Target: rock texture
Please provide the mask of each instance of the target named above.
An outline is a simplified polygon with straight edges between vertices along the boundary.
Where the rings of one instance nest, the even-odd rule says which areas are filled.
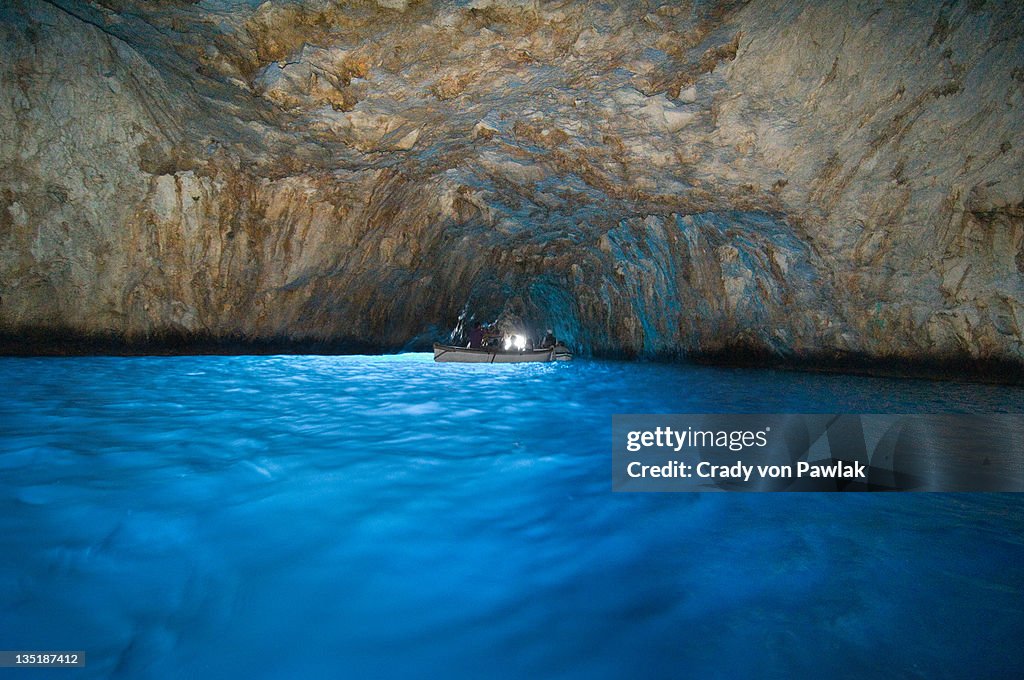
[[[1024,361],[1024,6],[1012,1],[883,2],[753,0],[749,2],[563,2],[247,1],[14,0],[1,6],[4,57],[0,64],[0,332],[96,334],[136,342],[169,334],[189,338],[367,343],[388,350],[441,338],[471,318],[518,317],[555,331],[584,353],[658,356],[712,353],[739,348],[790,357],[830,355]]]

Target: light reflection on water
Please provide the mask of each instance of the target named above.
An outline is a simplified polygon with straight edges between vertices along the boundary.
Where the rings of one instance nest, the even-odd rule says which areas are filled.
[[[196,677],[501,676],[612,677],[691,675],[796,677],[888,675],[951,677],[1008,677],[1024,673],[1024,500],[1011,495],[611,495],[610,490],[610,415],[616,412],[1024,412],[1024,392],[1020,388],[748,370],[588,361],[543,365],[434,365],[429,354],[388,357],[200,357],[0,359],[0,646],[6,649],[84,649],[90,654],[86,672],[54,671],[53,677]]]

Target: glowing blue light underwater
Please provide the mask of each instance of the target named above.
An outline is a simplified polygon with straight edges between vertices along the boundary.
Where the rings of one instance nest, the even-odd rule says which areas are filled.
[[[0,620],[5,648],[86,649],[90,660],[81,677],[294,677],[389,676],[586,677],[679,676],[809,677],[899,673],[947,677],[1011,677],[1024,675],[1024,500],[1011,496],[885,495],[611,495],[610,490],[610,415],[642,412],[993,411],[1024,405],[1018,388],[597,361],[484,366],[434,363],[429,354],[372,357],[311,356],[0,359]]]

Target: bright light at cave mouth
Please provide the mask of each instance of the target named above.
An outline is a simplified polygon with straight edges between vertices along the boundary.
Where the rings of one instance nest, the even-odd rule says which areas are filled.
[[[506,350],[510,350],[513,346],[518,350],[524,350],[526,345],[525,335],[513,334],[505,337],[503,348]]]

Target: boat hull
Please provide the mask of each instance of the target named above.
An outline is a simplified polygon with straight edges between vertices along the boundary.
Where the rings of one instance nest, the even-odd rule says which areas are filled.
[[[468,348],[442,345],[435,343],[433,347],[434,353],[434,360],[438,362],[491,363],[554,362],[556,353],[555,348],[536,350],[509,351],[489,349],[472,349]]]

